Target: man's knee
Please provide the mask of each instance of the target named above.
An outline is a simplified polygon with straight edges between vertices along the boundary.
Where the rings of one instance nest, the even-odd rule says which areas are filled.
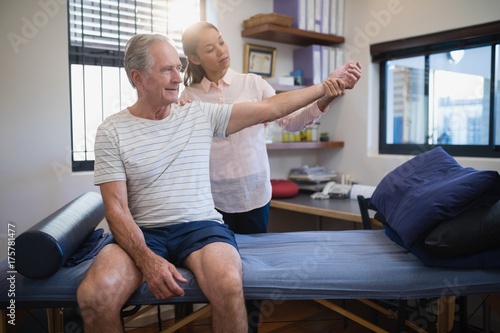
[[[97,315],[103,308],[98,307],[96,301],[98,297],[96,293],[96,289],[92,288],[91,284],[84,280],[80,285],[77,290],[77,300],[80,311],[84,321],[88,324],[94,323],[97,319]]]
[[[122,308],[122,304],[131,292],[129,289],[136,287],[136,281],[129,276],[123,276],[109,271],[105,272],[101,272],[98,270],[94,270],[87,275],[80,285],[77,291],[77,297],[78,303],[81,308],[103,309],[113,310]]]
[[[86,278],[82,282],[77,290],[77,300],[80,308],[91,308],[96,309],[109,307],[113,303],[112,290],[111,285],[107,285],[102,283],[97,283],[91,279]]]
[[[219,280],[219,286],[218,288],[220,293],[224,294],[228,297],[235,296],[241,296],[243,289],[243,277],[241,272],[234,270],[235,271],[230,271],[225,274],[223,278]]]
[[[80,306],[95,308],[120,308],[133,291],[139,286],[142,281],[142,276],[131,260],[122,249],[116,245],[112,244],[105,247],[95,259],[88,272],[77,291],[77,299]]]

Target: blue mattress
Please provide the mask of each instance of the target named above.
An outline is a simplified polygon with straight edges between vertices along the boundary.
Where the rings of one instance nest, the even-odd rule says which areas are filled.
[[[255,235],[237,235],[244,271],[244,290],[246,299],[292,300],[331,299],[356,299],[363,298],[380,299],[437,297],[442,296],[460,296],[485,293],[500,293],[500,269],[459,269],[428,267],[422,264],[418,258],[389,239],[382,230],[348,230],[346,231],[315,231],[259,234]],[[76,290],[91,262],[87,261],[73,267],[63,267],[57,273],[46,279],[30,279],[15,273],[15,307],[60,307],[76,305]],[[147,304],[166,304],[182,302],[206,302],[205,298],[198,288],[196,281],[189,271],[180,269],[189,282],[183,285],[185,296],[164,300],[157,300],[144,284],[133,294],[128,303],[140,305]],[[0,263],[0,304],[4,309],[9,303],[8,292],[11,286],[7,278],[9,276],[6,259]]]

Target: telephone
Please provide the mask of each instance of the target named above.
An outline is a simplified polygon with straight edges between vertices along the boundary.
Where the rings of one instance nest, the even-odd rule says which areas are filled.
[[[323,195],[327,195],[332,198],[349,198],[350,193],[352,186],[352,185],[343,184],[339,184],[334,181],[327,182],[321,193],[325,194]]]

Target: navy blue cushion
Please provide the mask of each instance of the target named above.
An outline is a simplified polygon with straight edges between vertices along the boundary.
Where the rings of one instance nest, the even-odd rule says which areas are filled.
[[[411,249],[422,241],[426,234],[440,222],[454,217],[468,210],[483,206],[491,206],[500,199],[500,176],[497,171],[481,170],[463,167],[440,147],[420,154],[404,163],[385,176],[375,190],[369,202],[385,217],[386,222],[399,237],[406,248]]]
[[[412,248],[411,252],[425,265],[434,267],[453,268],[496,268],[500,267],[500,260],[497,259],[500,257],[500,248],[499,246],[472,253],[461,254],[450,257],[444,257],[435,255],[432,251],[428,251],[424,243],[419,243]],[[387,237],[405,249],[405,246],[399,236],[389,225],[385,225],[384,230]]]
[[[443,221],[431,230],[425,237],[424,246],[425,250],[436,256],[446,258],[476,253],[485,250],[500,247],[500,200],[491,207],[481,207],[467,211],[454,218]]]

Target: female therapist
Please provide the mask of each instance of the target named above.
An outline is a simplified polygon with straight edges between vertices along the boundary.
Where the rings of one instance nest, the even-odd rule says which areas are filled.
[[[224,138],[214,138],[211,150],[210,169],[212,191],[216,207],[223,216],[225,222],[233,232],[242,234],[263,233],[267,232],[269,209],[272,191],[270,179],[270,170],[265,141],[264,124],[248,128]],[[183,49],[188,61],[184,76],[185,89],[179,97],[183,100],[188,100],[215,103],[231,103],[254,101],[259,101],[275,95],[275,91],[268,82],[257,75],[237,73],[230,68],[230,56],[228,47],[218,29],[209,22],[198,22],[184,31],[182,38]],[[288,116],[278,120],[277,124],[285,130],[294,132],[302,130],[315,122],[328,111],[330,102],[335,98],[326,96],[306,107],[299,110]],[[348,63],[335,70],[337,77],[343,79],[346,89],[351,89],[361,76],[361,67],[355,63]]]

